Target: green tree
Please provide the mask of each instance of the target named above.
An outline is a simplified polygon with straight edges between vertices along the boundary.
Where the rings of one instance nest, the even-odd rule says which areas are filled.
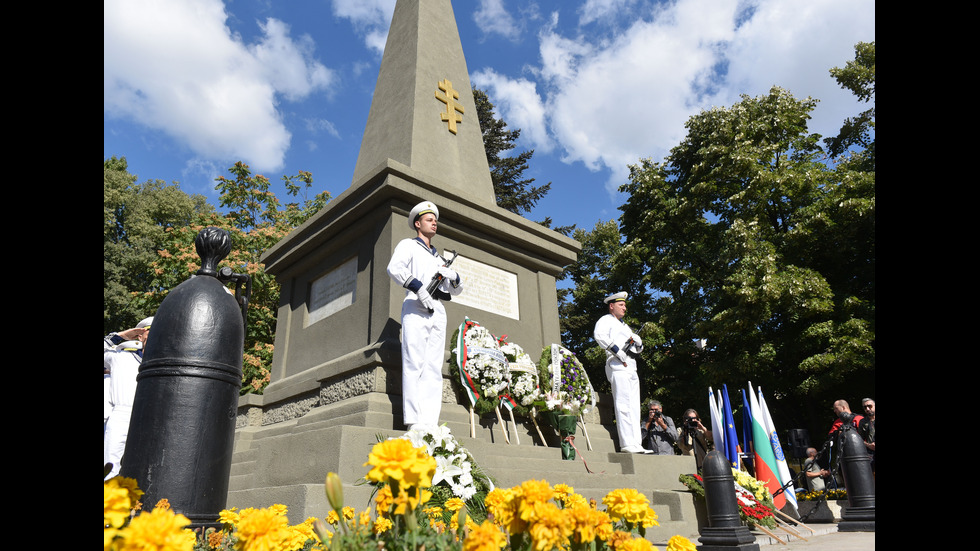
[[[201,216],[213,210],[202,195],[187,195],[175,184],[169,185],[159,180],[149,180],[141,184],[136,183],[137,176],[129,173],[126,158],[112,157],[104,161],[104,333],[133,327],[140,319],[152,314],[154,310],[145,310],[133,302],[132,293],[146,290],[150,284],[151,277],[147,267],[157,258],[157,253],[167,239],[166,232],[168,228],[184,226]]]
[[[862,42],[855,45],[855,59],[847,62],[844,68],[831,68],[830,73],[841,87],[852,92],[860,101],[871,104],[870,108],[853,117],[846,119],[838,135],[825,140],[830,154],[834,157],[839,157],[850,150],[858,149],[851,161],[856,168],[867,171],[874,171],[875,163],[875,42],[868,43]]]
[[[818,135],[807,132],[807,122],[817,101],[797,98],[776,86],[766,96],[744,98],[731,108],[713,108],[689,119],[687,137],[659,164],[646,159],[631,168],[630,183],[620,188],[631,197],[622,208],[621,226],[626,242],[614,262],[641,259],[642,283],[660,297],[653,304],[654,321],[664,331],[664,344],[645,353],[657,366],[657,385],[700,405],[704,386],[690,387],[691,378],[713,385],[749,379],[779,397],[790,397],[798,404],[796,422],[801,423],[824,409],[826,399],[874,390],[874,175],[845,164],[829,167]],[[696,346],[699,338],[708,341],[705,350]]]
[[[190,223],[166,228],[166,238],[144,270],[149,276],[149,281],[144,291],[135,295],[133,301],[137,308],[150,312],[155,311],[171,289],[183,282],[200,268],[200,260],[196,253],[193,242],[200,230],[208,226],[221,228],[229,232],[232,240],[232,251],[220,265],[231,267],[235,272],[248,274],[252,282],[245,346],[242,394],[262,391],[269,381],[280,293],[280,286],[273,276],[266,273],[260,259],[262,253],[319,210],[330,198],[329,192],[321,192],[312,198],[282,206],[274,193],[269,190],[270,182],[265,176],[252,174],[248,166],[240,162],[229,169],[230,177],[218,177],[216,187],[221,193],[220,204],[229,210],[225,213],[208,212],[197,217]],[[288,195],[297,196],[312,188],[312,174],[301,170],[296,176],[283,176]]]
[[[506,153],[515,148],[515,142],[520,136],[521,129],[508,130],[506,122],[494,116],[494,107],[484,91],[474,88],[473,93],[492,179],[497,205],[516,214],[521,215],[530,211],[534,206],[550,189],[551,183],[540,186],[533,186],[535,178],[524,178],[523,174],[528,168],[528,163],[535,150],[527,150],[515,156],[510,156]]]

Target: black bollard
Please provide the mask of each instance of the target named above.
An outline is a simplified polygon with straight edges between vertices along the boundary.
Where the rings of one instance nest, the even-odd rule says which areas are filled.
[[[739,549],[749,551],[758,550],[759,546],[750,531],[741,523],[731,467],[725,456],[719,450],[713,450],[705,457],[703,467],[703,478],[708,519],[708,527],[701,528],[698,549],[705,551]]]
[[[205,227],[194,241],[203,267],[191,278],[171,291],[158,309],[146,344],[137,387],[121,474],[135,479],[145,493],[142,499],[145,510],[151,510],[160,499],[167,499],[174,510],[189,517],[193,527],[216,526],[219,512],[226,507],[239,393],[241,385],[244,336],[243,310],[217,278],[216,266],[231,250],[230,236],[223,230]]]
[[[842,513],[842,519],[838,526],[838,531],[846,532],[853,531],[875,531],[875,482],[871,467],[871,459],[861,437],[856,430],[846,430],[843,435],[841,463],[848,497],[848,505]]]

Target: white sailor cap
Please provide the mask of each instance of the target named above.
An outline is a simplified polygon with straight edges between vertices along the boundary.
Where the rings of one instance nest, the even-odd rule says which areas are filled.
[[[416,219],[422,215],[430,212],[434,214],[437,221],[439,218],[439,211],[435,204],[429,201],[423,201],[415,206],[411,212],[408,220],[411,228],[415,229],[414,223]]]
[[[152,324],[154,318],[152,316],[142,320],[138,323],[136,327],[139,328],[143,328],[150,327]]]
[[[624,301],[628,298],[628,293],[624,291],[625,292],[620,292],[611,294],[604,298],[604,303],[609,304],[613,302]]]

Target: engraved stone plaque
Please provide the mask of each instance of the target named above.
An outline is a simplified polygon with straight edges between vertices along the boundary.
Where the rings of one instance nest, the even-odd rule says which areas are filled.
[[[333,270],[315,280],[311,283],[308,303],[309,311],[305,326],[311,325],[351,305],[355,299],[357,267],[356,256]]]
[[[517,320],[520,319],[517,280],[516,274],[479,262],[464,257],[458,256],[451,267],[459,273],[464,285],[462,293],[458,296],[452,297],[454,302]],[[443,252],[446,259],[450,256]]]

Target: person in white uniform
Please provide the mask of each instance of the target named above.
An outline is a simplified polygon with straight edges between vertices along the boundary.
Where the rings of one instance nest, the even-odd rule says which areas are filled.
[[[443,302],[463,291],[459,274],[445,266],[446,262],[432,245],[431,240],[437,232],[439,209],[432,203],[425,200],[414,207],[409,216],[409,223],[417,234],[416,238],[403,240],[397,245],[387,268],[389,276],[406,290],[402,308],[402,386],[404,423],[411,429],[417,425],[433,427],[437,426],[441,409],[443,380],[442,376],[447,320]],[[427,287],[437,274],[442,279],[433,293],[427,292]]]
[[[594,332],[594,339],[606,351],[607,357],[605,373],[611,384],[616,416],[616,422],[621,451],[640,454],[649,452],[641,446],[639,379],[637,373],[636,360],[626,352],[639,353],[642,349],[642,340],[622,321],[626,311],[626,300],[628,295],[625,291],[608,295],[604,300],[608,307],[608,313],[597,321]]]
[[[137,384],[137,377],[142,358],[143,349],[153,318],[143,319],[135,328],[116,334],[111,334],[105,338],[104,353],[104,370],[109,371],[109,383],[105,408],[108,413],[104,422],[104,464],[111,463],[112,469],[106,478],[112,478],[118,474],[124,453]],[[124,338],[133,339],[119,342],[113,348],[109,345]]]

